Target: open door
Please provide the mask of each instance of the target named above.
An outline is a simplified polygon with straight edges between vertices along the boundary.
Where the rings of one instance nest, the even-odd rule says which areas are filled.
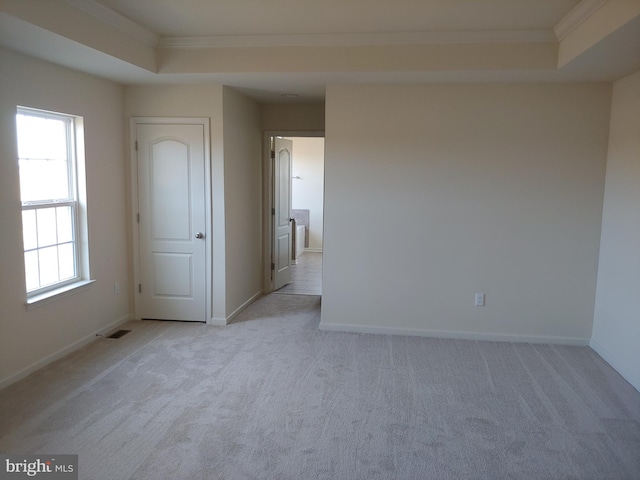
[[[291,222],[291,179],[292,157],[292,140],[276,137],[273,146],[272,155],[274,167],[274,196],[272,253],[273,281],[273,289],[276,290],[291,282],[292,241]]]

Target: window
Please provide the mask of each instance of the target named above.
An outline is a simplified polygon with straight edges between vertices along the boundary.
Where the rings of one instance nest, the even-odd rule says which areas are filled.
[[[79,188],[80,172],[85,171],[81,168],[82,138],[82,118],[73,116],[18,107],[16,115],[24,248],[25,270],[27,297],[31,299],[81,281],[88,276],[87,257],[81,246],[86,228]]]

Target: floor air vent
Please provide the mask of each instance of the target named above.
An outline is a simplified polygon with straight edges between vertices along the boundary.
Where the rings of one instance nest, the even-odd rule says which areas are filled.
[[[118,339],[131,332],[131,330],[119,330],[108,336],[107,337],[107,338],[114,339]]]

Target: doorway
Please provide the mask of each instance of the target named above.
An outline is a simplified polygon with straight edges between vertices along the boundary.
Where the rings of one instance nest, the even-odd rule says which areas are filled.
[[[268,136],[269,145],[274,145],[279,138],[291,145],[291,162],[288,186],[290,194],[290,220],[291,244],[289,248],[289,256],[290,280],[283,285],[273,282],[277,275],[271,270],[268,284],[275,294],[322,295],[322,274],[324,203],[324,134],[279,132],[279,135],[271,133]],[[277,149],[272,156],[269,167],[269,181],[271,215],[268,258],[273,259],[278,252],[273,249],[278,239],[274,236],[276,229],[274,214],[274,206],[282,204],[277,200],[284,192],[278,184],[283,179],[278,176],[279,155]],[[280,262],[276,262],[278,268],[282,268]]]

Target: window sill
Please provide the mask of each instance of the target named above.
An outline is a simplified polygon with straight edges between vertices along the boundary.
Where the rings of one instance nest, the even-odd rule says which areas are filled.
[[[95,280],[82,280],[75,283],[58,288],[39,295],[35,295],[27,299],[26,305],[28,310],[48,304],[61,298],[63,298],[85,288],[89,285],[95,282]]]

